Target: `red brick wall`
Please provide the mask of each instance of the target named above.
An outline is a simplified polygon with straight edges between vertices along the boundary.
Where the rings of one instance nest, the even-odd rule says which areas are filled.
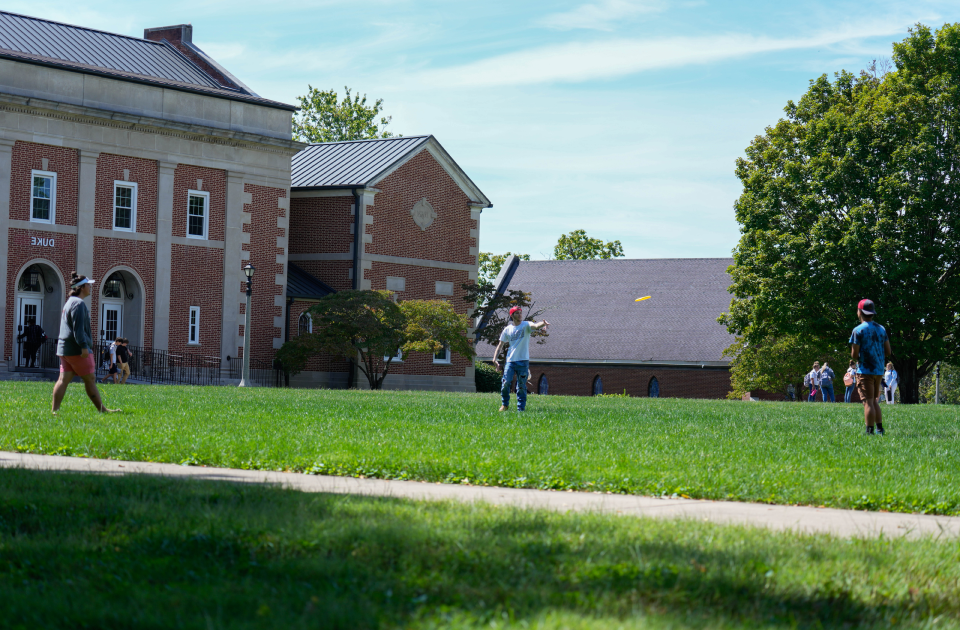
[[[650,379],[655,376],[659,383],[660,397],[724,399],[730,390],[730,379],[728,370],[718,369],[627,367],[613,366],[609,367],[571,366],[530,362],[531,381],[528,391],[536,393],[541,375],[547,375],[550,395],[592,396],[594,378],[599,375],[602,380],[604,393],[615,394],[626,393],[635,397],[647,397]]]
[[[199,190],[210,193],[208,240],[224,241],[225,237],[226,193],[226,172],[222,170],[180,164],[176,167],[174,177],[173,216],[173,237],[186,237],[188,205],[188,190]],[[197,188],[197,179],[202,180],[202,188]]]
[[[143,342],[145,347],[152,347],[155,297],[154,288],[155,284],[156,252],[155,243],[136,240],[94,237],[94,278],[98,281],[91,296],[91,325],[95,338],[99,339],[100,316],[99,311],[99,299],[106,280],[118,267],[125,266],[134,269],[146,285],[142,287],[127,287],[128,292],[133,291],[138,299],[142,299],[144,304],[143,333]]]
[[[251,212],[251,222],[243,225],[243,231],[251,234],[249,245],[244,244],[243,249],[251,253],[249,262],[256,268],[253,285],[251,324],[256,333],[251,339],[251,357],[265,361],[272,361],[275,353],[273,339],[282,339],[282,329],[274,325],[274,317],[283,317],[283,306],[275,306],[275,297],[283,294],[283,286],[275,283],[276,274],[285,274],[284,265],[276,262],[277,256],[287,253],[277,246],[277,238],[285,235],[287,230],[277,227],[277,218],[286,216],[286,212],[277,206],[279,199],[287,196],[287,190],[245,183],[245,192],[252,194],[252,203],[244,205],[244,212]],[[238,356],[242,356],[242,348],[238,348]],[[245,306],[241,303],[241,315]]]
[[[375,205],[367,208],[367,213],[374,216],[374,224],[366,226],[366,233],[373,236],[372,243],[367,244],[365,251],[369,253],[475,265],[477,258],[469,253],[469,248],[477,246],[477,239],[469,237],[470,230],[478,227],[478,221],[472,220],[468,197],[427,151],[423,150],[375,186],[382,191],[375,196]],[[414,221],[409,211],[425,196],[437,213],[437,218],[426,230],[422,230]]]
[[[42,159],[48,159],[48,166],[46,170],[57,173],[55,208],[55,223],[63,225],[77,225],[79,182],[79,156],[77,150],[47,145],[16,141],[12,150],[10,203],[10,219],[30,221],[31,193],[32,184],[31,170],[43,170]]]
[[[337,291],[352,289],[353,285],[350,275],[353,265],[352,261],[295,261],[294,264],[313,276],[329,285]]]
[[[171,270],[172,276],[170,302],[169,349],[172,353],[188,353],[214,357],[220,356],[221,339],[224,251],[219,248],[172,244]],[[192,305],[200,307],[200,325],[199,338],[200,346],[188,345],[189,323],[189,309]]]
[[[289,247],[291,254],[336,253],[348,253],[354,238],[350,231],[350,227],[353,223],[351,208],[355,198],[351,195],[334,197],[298,198],[291,199],[291,209]]]
[[[344,373],[349,372],[349,362],[342,358],[324,354],[309,359],[305,371],[333,372]],[[299,319],[301,314],[315,304],[315,302],[295,301],[290,307],[288,320],[289,338],[292,340],[296,338],[299,332]]]
[[[71,274],[76,268],[76,235],[54,233],[37,230],[26,230],[9,228],[9,249],[7,253],[8,272],[6,297],[7,315],[4,323],[5,339],[9,340],[5,352],[11,357],[15,347],[15,337],[14,331],[17,314],[15,298],[17,283],[21,270],[27,262],[35,259],[42,260],[52,267],[56,267],[60,272],[66,285],[60,287],[60,295],[65,302]],[[53,238],[56,247],[43,247],[31,245],[31,237],[48,239]],[[59,333],[59,322],[45,322],[48,336],[53,337]],[[48,282],[59,282],[58,278],[47,278]]]
[[[158,191],[158,169],[156,161],[110,154],[100,154],[97,163],[97,171],[95,213],[95,227],[102,229],[113,229],[114,211],[114,181],[124,181],[124,169],[129,170],[129,182],[137,183],[136,220],[135,231],[139,233],[156,234]],[[176,203],[173,209],[176,215],[177,209]]]
[[[410,299],[444,299],[450,302],[457,313],[466,314],[469,305],[463,298],[464,292],[460,285],[468,281],[468,272],[462,271],[388,263],[373,262],[371,269],[366,272],[367,278],[371,279],[371,289],[376,290],[386,290],[386,276],[405,277],[405,291],[396,293],[399,300]],[[433,364],[433,356],[423,353],[415,353],[405,357],[402,363],[391,363],[390,374],[433,375],[464,377],[465,368],[471,365],[471,359],[455,354],[451,355],[451,365]],[[454,296],[441,296],[436,294],[435,281],[453,282],[454,288]]]

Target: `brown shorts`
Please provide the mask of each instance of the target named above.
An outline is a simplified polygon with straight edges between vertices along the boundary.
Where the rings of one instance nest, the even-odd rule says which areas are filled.
[[[857,391],[862,401],[877,400],[882,388],[883,375],[878,375],[857,374]]]

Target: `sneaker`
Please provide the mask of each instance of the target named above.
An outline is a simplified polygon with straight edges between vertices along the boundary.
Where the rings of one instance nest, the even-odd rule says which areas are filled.
[[[881,436],[885,435],[885,432],[883,428],[877,428],[876,433],[876,434]]]
[[[868,427],[865,432],[865,435],[870,436],[871,436],[875,435],[874,431],[873,430],[872,431],[873,427]]]

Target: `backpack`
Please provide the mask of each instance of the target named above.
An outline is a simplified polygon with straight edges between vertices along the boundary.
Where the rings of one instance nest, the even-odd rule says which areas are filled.
[[[811,382],[810,375],[808,372],[804,377],[804,387],[810,388],[809,387],[811,386]]]
[[[109,365],[111,360],[111,356],[110,349],[113,344],[109,345],[102,351],[101,358],[101,364]]]

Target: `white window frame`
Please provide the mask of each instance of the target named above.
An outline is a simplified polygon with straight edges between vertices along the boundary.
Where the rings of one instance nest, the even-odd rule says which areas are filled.
[[[403,356],[402,349],[398,349],[397,354],[393,358],[393,362],[403,362]],[[384,356],[382,361],[386,362],[392,358],[388,356]]]
[[[208,240],[210,217],[210,192],[195,190],[188,190],[186,208],[186,219],[185,234],[187,238],[204,240]],[[204,198],[204,210],[203,235],[194,235],[190,234],[190,198],[194,196]]]
[[[30,204],[30,221],[33,222],[55,224],[56,197],[57,179],[57,173],[48,171],[36,170],[32,170],[31,173],[29,194]],[[50,214],[49,219],[40,219],[34,218],[34,211],[33,202],[34,198],[33,193],[34,177],[43,177],[51,179]]]
[[[308,334],[312,333],[312,316],[309,312],[305,311],[299,315],[298,320],[298,336],[302,335],[301,328],[301,321],[303,321],[303,318],[306,317],[307,327],[307,332]]]
[[[200,307],[196,306],[191,306],[189,309],[188,324],[188,345],[200,345],[199,335],[200,319]]]
[[[444,346],[443,352],[445,353],[445,359],[439,359],[437,355],[438,353],[433,355],[433,364],[447,365],[451,364],[451,351],[449,346]]]
[[[137,205],[138,191],[138,183],[132,182],[114,180],[113,205],[113,212],[112,229],[116,231],[136,232]],[[119,187],[131,188],[131,227],[127,228],[117,227],[116,223],[117,215],[117,207],[116,203],[117,191]]]

